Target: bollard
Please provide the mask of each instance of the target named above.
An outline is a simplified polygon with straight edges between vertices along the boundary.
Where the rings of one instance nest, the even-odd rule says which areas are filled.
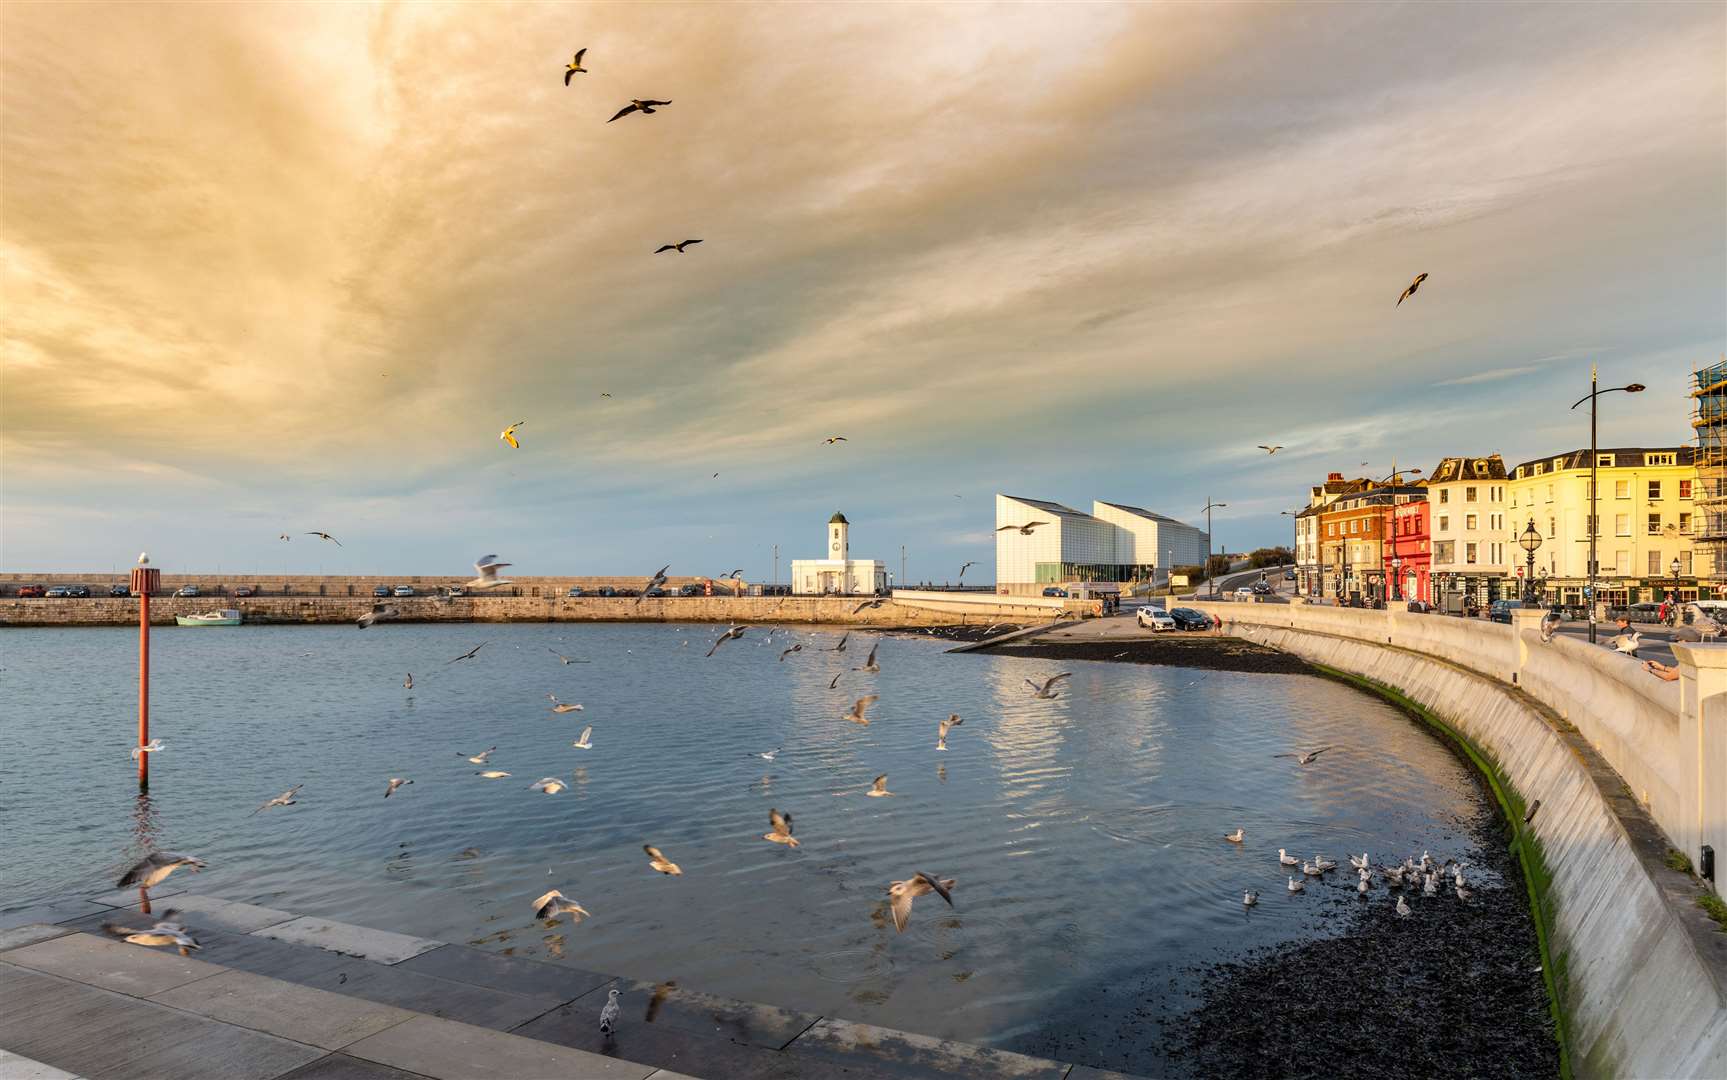
[[[136,746],[142,747],[149,742],[148,712],[150,604],[151,593],[160,583],[160,570],[141,566],[131,570],[131,589],[140,599],[138,739]],[[139,752],[138,756],[138,781],[140,790],[148,790],[149,753]]]

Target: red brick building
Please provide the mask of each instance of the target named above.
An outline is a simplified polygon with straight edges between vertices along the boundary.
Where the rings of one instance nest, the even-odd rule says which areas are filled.
[[[1425,498],[1385,507],[1384,540],[1382,547],[1384,580],[1390,584],[1390,602],[1416,600],[1431,603],[1430,576],[1432,561],[1430,526],[1430,505]]]

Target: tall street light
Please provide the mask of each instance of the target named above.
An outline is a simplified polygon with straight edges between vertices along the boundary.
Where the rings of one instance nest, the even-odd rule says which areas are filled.
[[[1297,571],[1295,591],[1296,596],[1301,596],[1301,576],[1299,554],[1299,517],[1303,510],[1286,510],[1279,513],[1283,516],[1290,516],[1292,520],[1292,555]]]
[[[1591,468],[1590,481],[1589,550],[1588,554],[1586,602],[1588,607],[1588,634],[1590,643],[1596,643],[1596,603],[1597,537],[1599,533],[1598,499],[1597,400],[1602,393],[1616,392],[1639,393],[1645,389],[1644,385],[1635,383],[1613,388],[1598,388],[1598,376],[1596,368],[1592,363],[1591,376],[1591,392],[1570,406],[1573,411],[1586,400],[1590,403],[1590,456]]]
[[[1206,562],[1205,571],[1208,582],[1208,595],[1215,597],[1216,593],[1216,586],[1215,579],[1211,573],[1210,568],[1212,529],[1212,510],[1219,508],[1227,508],[1228,504],[1211,501],[1208,496],[1208,501],[1202,511],[1206,514],[1207,526]]]
[[[1526,528],[1519,538],[1518,543],[1527,552],[1527,564],[1524,597],[1525,602],[1531,604],[1535,603],[1535,552],[1542,544],[1542,538],[1536,527],[1533,517],[1530,517]]]

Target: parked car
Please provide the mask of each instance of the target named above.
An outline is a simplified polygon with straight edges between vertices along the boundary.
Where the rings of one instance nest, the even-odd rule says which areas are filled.
[[[614,591],[614,595],[618,597],[625,598],[635,597],[640,595],[638,590],[627,588],[619,588]]]
[[[1254,591],[1251,587],[1238,587],[1233,594],[1238,598],[1248,599],[1254,595]]]
[[[57,585],[49,588],[45,594],[47,598],[65,598],[71,595],[68,586]]]
[[[199,587],[195,585],[186,585],[177,590],[174,595],[178,597],[198,597],[200,594]]]
[[[1417,600],[1411,600],[1407,602],[1406,608],[1409,612],[1420,613],[1428,613],[1432,610],[1431,605],[1423,601]]]
[[[447,597],[458,597],[465,596],[465,587],[458,585],[453,585],[444,587],[444,592]]]
[[[642,595],[648,598],[657,598],[667,596],[666,590],[656,586],[646,590]]]
[[[68,595],[72,597],[81,598],[89,598],[91,594],[88,586],[80,584],[76,585],[68,586]]]
[[[392,595],[390,587],[382,585],[373,588],[373,593],[374,597],[387,598]]]
[[[1169,611],[1169,616],[1174,622],[1178,630],[1187,631],[1207,630],[1211,628],[1211,619],[1203,613],[1191,608],[1174,608]]]
[[[415,595],[415,590],[410,585],[398,585],[392,591],[393,596],[398,597],[411,597]]]
[[[566,596],[573,598],[582,597],[584,593],[583,589],[578,586],[573,586],[568,589]]]
[[[619,594],[613,587],[607,586],[601,586],[597,591],[597,595],[601,597],[614,597]]]
[[[681,586],[678,591],[678,595],[684,597],[694,597],[704,595],[704,586],[691,583]]]
[[[47,592],[47,587],[40,584],[19,586],[17,593],[18,598],[40,598],[45,596]]]
[[[1255,595],[1269,595],[1273,591],[1269,583],[1262,579],[1251,586],[1251,592]]]
[[[114,584],[107,590],[107,595],[111,597],[127,597],[131,595],[129,586],[125,584]]]
[[[1296,570],[1292,567],[1286,569],[1283,576],[1285,581],[1295,581],[1297,578]]]
[[[1626,610],[1627,615],[1633,622],[1653,622],[1658,620],[1660,612],[1661,604],[1657,602],[1641,602],[1629,606]]]
[[[1161,608],[1147,606],[1140,608],[1136,616],[1137,624],[1142,628],[1150,629],[1154,632],[1165,631],[1174,631],[1178,629],[1177,621]]]
[[[1066,598],[1068,595],[1067,591],[1061,587],[1051,586],[1044,589],[1042,595],[1046,597],[1062,598]]]
[[[1511,611],[1525,607],[1522,601],[1501,599],[1492,601],[1489,610],[1489,621],[1508,624],[1512,622]]]
[[[240,585],[233,588],[232,595],[237,598],[251,597],[256,595],[256,587],[249,585]]]

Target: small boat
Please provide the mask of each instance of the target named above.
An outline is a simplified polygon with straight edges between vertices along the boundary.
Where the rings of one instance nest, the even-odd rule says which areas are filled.
[[[241,612],[237,609],[221,609],[190,616],[176,616],[177,625],[184,627],[215,626],[237,626],[241,624]]]

